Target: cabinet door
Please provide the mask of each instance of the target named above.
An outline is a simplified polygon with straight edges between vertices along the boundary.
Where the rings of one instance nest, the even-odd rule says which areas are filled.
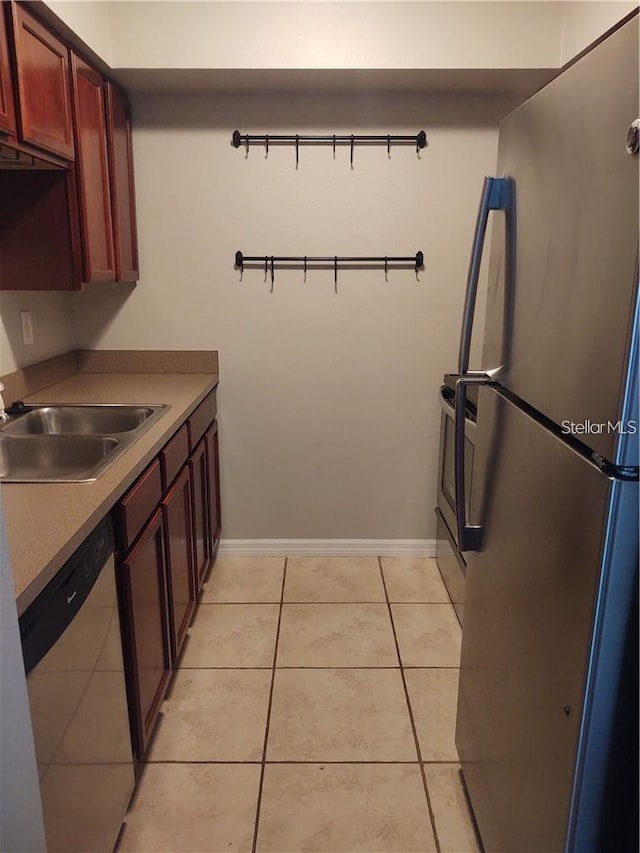
[[[151,518],[132,549],[126,554],[120,565],[120,574],[124,589],[123,630],[131,718],[137,757],[144,757],[167,687],[171,671],[171,660],[168,627],[165,578],[166,572],[162,513],[159,509]]]
[[[123,91],[110,82],[106,82],[105,87],[107,110],[107,127],[109,162],[116,268],[116,277],[118,281],[136,281],[139,276],[132,143],[131,118],[129,101]]]
[[[193,559],[192,501],[190,471],[186,465],[172,487],[162,500],[161,504],[164,522],[167,563],[168,591],[173,658],[175,663],[182,648],[195,605],[195,583]]]
[[[1,172],[0,187],[0,290],[57,290],[72,289],[77,279],[77,269],[72,245],[70,220],[73,195],[68,184],[70,176],[66,170],[7,169]]]
[[[208,532],[209,558],[213,559],[218,545],[221,533],[221,517],[220,494],[219,467],[218,425],[215,421],[204,436],[207,450],[208,498],[209,509],[208,518],[209,525]]]
[[[197,446],[189,460],[192,481],[193,497],[194,545],[196,588],[200,591],[209,563],[208,538],[208,503],[207,499],[208,477],[206,459],[206,447],[204,438]]]
[[[19,109],[19,135],[23,141],[70,160],[74,160],[74,149],[70,81],[70,60],[68,48],[22,6],[14,3],[10,6],[12,11],[16,62]]]
[[[0,7],[0,136],[4,134],[16,135],[15,108],[8,47],[7,26],[3,7]]]
[[[72,60],[76,139],[76,149],[84,279],[87,283],[116,281],[107,143],[104,83],[102,76],[74,54]]]

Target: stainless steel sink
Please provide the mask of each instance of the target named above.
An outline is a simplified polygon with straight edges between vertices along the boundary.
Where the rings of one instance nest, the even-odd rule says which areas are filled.
[[[49,405],[45,406],[29,406],[0,425],[0,482],[87,482],[95,480],[170,407],[163,405],[134,406],[129,405]]]
[[[32,408],[0,428],[1,433],[7,435],[29,435],[34,434],[57,435],[63,434],[88,435],[120,434],[136,430],[150,418],[159,409],[164,407],[154,406],[105,405],[65,405],[55,406],[48,406]]]
[[[0,435],[0,479],[6,482],[63,482],[86,481],[95,479],[102,469],[111,462],[121,443],[114,437],[82,436],[10,436]]]

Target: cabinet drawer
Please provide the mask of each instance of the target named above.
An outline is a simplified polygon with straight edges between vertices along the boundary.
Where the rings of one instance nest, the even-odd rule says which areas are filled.
[[[210,423],[215,419],[217,411],[216,393],[215,389],[206,397],[193,413],[188,420],[189,438],[189,447],[192,452],[205,432]]]
[[[145,523],[157,507],[162,497],[162,487],[160,465],[157,458],[123,498],[119,505],[120,520],[123,539],[122,545],[125,549],[130,547],[142,529]]]
[[[185,463],[189,454],[188,428],[186,422],[165,446],[160,453],[160,459],[162,479],[162,488],[164,492],[173,481],[180,470]]]

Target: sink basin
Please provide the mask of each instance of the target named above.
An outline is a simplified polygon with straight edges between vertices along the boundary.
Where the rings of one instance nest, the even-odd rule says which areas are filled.
[[[29,406],[0,425],[0,482],[85,482],[94,480],[122,453],[142,435],[169,407],[165,405],[44,405]]]
[[[121,442],[115,437],[81,436],[9,436],[0,435],[0,479],[5,482],[75,482],[95,479],[102,469],[111,462],[114,454],[120,449]]]
[[[136,430],[164,406],[94,405],[89,406],[79,405],[33,407],[0,428],[1,432],[6,435],[58,435],[62,434],[91,435],[119,434]]]

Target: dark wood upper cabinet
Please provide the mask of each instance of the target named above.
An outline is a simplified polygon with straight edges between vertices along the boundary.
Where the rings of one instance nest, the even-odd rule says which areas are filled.
[[[105,85],[107,112],[107,129],[109,164],[116,266],[116,277],[118,281],[135,281],[139,278],[134,180],[130,104],[124,92],[107,80]]]
[[[0,139],[5,135],[16,136],[16,124],[15,107],[9,53],[6,18],[4,17],[4,3],[0,9]]]
[[[75,248],[70,238],[70,219],[74,215],[75,187],[70,187],[67,172],[51,170],[15,170],[0,171],[0,290],[70,290],[74,288],[76,272]],[[15,222],[21,223],[19,229],[14,226]]]
[[[31,13],[30,3],[0,2],[0,166],[7,171],[19,166],[21,172],[59,170],[65,176],[63,181],[36,178],[29,182],[29,208],[23,217],[10,209],[10,219],[0,225],[0,253],[8,262],[0,269],[0,289],[51,290],[80,289],[84,284],[135,281],[139,278],[130,109],[126,94],[80,57],[67,43]],[[39,246],[41,256],[49,255],[56,264],[30,259],[34,244]]]
[[[84,281],[88,283],[115,281],[116,277],[111,198],[107,144],[106,115],[104,81],[101,75],[74,54],[72,58],[72,67],[75,119],[77,168]]]
[[[14,38],[18,100],[18,132],[19,140],[70,160],[74,160],[74,146],[70,78],[70,52],[67,46],[27,11],[24,6],[12,3],[11,8]]]
[[[135,751],[139,760],[144,758],[163,700],[171,673],[171,657],[169,641],[166,587],[165,547],[162,512],[158,510],[145,527],[133,548],[123,557],[119,570],[123,607],[122,618],[126,673]]]
[[[195,606],[195,581],[193,561],[192,509],[191,482],[189,468],[185,466],[175,482],[161,502],[164,524],[167,561],[171,639],[174,662],[177,660],[182,648]]]

